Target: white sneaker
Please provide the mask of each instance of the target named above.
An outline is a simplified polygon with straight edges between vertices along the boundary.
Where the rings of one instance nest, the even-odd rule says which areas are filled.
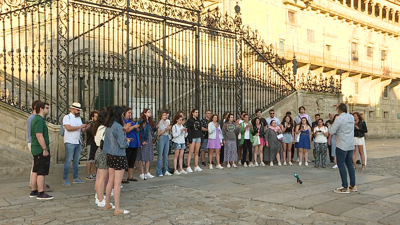
[[[174,173],[174,175],[180,175],[181,174],[177,169]]]
[[[198,166],[197,165],[194,169],[195,172],[202,172],[202,169]]]
[[[286,161],[284,161],[283,166],[286,166],[287,165]]]
[[[169,171],[166,171],[165,174],[165,176],[172,176],[171,172],[170,174]]]
[[[160,177],[162,178],[164,176],[161,174],[157,176]]]
[[[278,162],[278,166],[282,166],[281,162]]]
[[[218,169],[223,169],[223,167],[219,164],[215,167]]]
[[[144,180],[145,179],[145,175],[144,174],[140,174],[140,179]]]
[[[299,162],[299,166],[303,165],[302,164],[302,162]]]
[[[147,177],[145,178],[151,179],[155,177],[151,174],[150,173],[149,171],[145,176]]]
[[[243,165],[246,169],[248,167],[246,162],[245,161]]]
[[[265,163],[263,162],[261,162],[260,165],[264,167],[265,167]]]
[[[242,165],[240,160],[239,162],[238,160],[238,165]]]
[[[212,170],[213,170],[213,168],[212,164],[209,164],[209,169]]]
[[[260,167],[259,166],[258,162],[255,162],[254,166],[256,167]]]
[[[339,166],[335,165],[331,168],[333,169],[337,169],[338,167]]]
[[[308,166],[308,162],[306,160],[305,165],[306,166]]]
[[[182,170],[181,169],[180,174],[187,174],[189,173],[184,170]]]
[[[228,162],[227,167],[227,168],[231,168],[231,166]]]
[[[270,166],[273,166],[273,162],[270,162]]]
[[[296,162],[300,162],[300,160],[301,159],[297,158]]]
[[[255,167],[253,163],[251,161],[249,164],[249,167],[252,167],[250,168]]]
[[[187,168],[186,172],[189,173],[193,173],[193,169],[192,171],[191,167],[187,167]]]
[[[233,164],[232,166],[233,168],[237,168],[236,164]]]
[[[292,166],[293,166],[292,162],[289,162],[289,165]]]

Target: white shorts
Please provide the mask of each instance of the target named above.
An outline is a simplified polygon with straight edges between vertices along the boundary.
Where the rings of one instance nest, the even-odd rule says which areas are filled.
[[[354,137],[355,144],[356,146],[359,145],[365,145],[365,138],[363,137],[359,138],[361,137]]]

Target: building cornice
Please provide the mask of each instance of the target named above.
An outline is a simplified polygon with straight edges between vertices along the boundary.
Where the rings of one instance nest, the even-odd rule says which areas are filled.
[[[345,20],[345,21],[356,25],[360,25],[362,27],[366,27],[375,31],[394,36],[396,38],[400,36],[400,28],[395,29],[389,29],[378,25],[369,23],[364,20],[358,19],[354,17],[352,17],[350,13],[345,13],[345,11],[341,12],[337,11],[335,11],[331,8],[327,8],[321,5],[317,4],[316,5],[316,1],[313,1],[311,5],[310,3],[308,9],[312,9],[311,10],[320,12],[322,14],[327,14],[332,17],[335,17],[341,20]],[[395,25],[389,24],[390,25],[394,26]]]
[[[400,6],[400,0],[385,0],[389,2],[397,5]]]

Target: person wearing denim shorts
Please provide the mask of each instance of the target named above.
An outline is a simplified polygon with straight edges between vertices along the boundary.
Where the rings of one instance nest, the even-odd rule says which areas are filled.
[[[183,125],[183,118],[181,115],[177,114],[173,119],[172,123],[174,124],[171,129],[172,130],[172,134],[173,140],[172,138],[173,146],[175,151],[174,162],[174,175],[187,174],[187,173],[183,168],[183,157],[184,151],[186,148],[185,143],[185,139],[188,135],[187,129]],[[179,156],[179,166],[180,170],[179,172],[177,168],[178,158]]]

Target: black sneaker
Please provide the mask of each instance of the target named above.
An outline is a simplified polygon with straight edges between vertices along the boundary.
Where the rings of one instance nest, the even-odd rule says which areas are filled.
[[[205,162],[202,162],[201,164],[202,166],[206,166]]]
[[[357,159],[356,164],[361,164],[361,162],[362,161],[358,160]]]
[[[42,193],[44,194],[37,195],[36,199],[39,200],[49,200],[54,199],[54,197],[47,194],[48,193]]]
[[[38,192],[36,189],[35,191],[31,191],[29,197],[33,198],[36,197],[37,197],[38,193]]]

